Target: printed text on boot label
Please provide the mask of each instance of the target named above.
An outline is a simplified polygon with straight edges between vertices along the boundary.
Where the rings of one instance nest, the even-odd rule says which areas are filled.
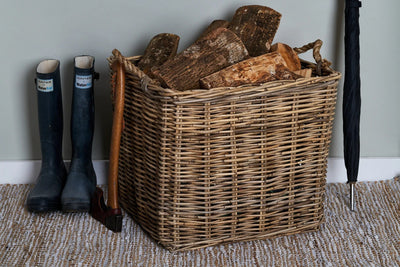
[[[53,90],[53,79],[37,79],[37,90],[38,90],[42,92],[52,92]]]
[[[92,75],[76,75],[75,82],[75,87],[81,89],[88,89],[92,87]]]

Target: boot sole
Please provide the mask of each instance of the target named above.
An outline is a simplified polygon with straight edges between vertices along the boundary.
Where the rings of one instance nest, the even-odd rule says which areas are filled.
[[[48,212],[57,211],[61,209],[61,203],[56,201],[37,200],[35,201],[29,201],[26,205],[28,211],[30,212],[39,213],[43,213]]]
[[[85,212],[89,212],[90,210],[90,203],[63,203],[62,206],[62,211],[66,213],[72,213]]]

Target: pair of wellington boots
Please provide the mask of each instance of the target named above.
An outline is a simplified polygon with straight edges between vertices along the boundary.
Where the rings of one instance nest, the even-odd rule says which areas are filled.
[[[51,59],[40,62],[36,70],[36,81],[39,127],[42,157],[42,163],[41,170],[35,185],[28,195],[26,203],[27,209],[32,212],[46,212],[60,210],[67,212],[84,212],[90,210],[90,202],[96,188],[97,181],[91,157],[94,128],[94,80],[98,79],[98,75],[94,70],[94,56],[77,56],[74,60],[74,76],[71,118],[72,157],[69,173],[67,171],[62,156],[63,122],[63,114],[60,72],[60,61]]]

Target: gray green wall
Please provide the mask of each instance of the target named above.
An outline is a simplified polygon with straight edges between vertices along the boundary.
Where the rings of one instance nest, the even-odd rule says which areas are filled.
[[[125,55],[140,55],[153,35],[163,32],[171,32],[181,36],[181,49],[190,44],[208,23],[215,19],[229,19],[237,7],[247,4],[258,4],[270,6],[283,14],[281,24],[275,40],[294,46],[300,46],[318,38],[324,41],[322,55],[333,62],[335,69],[344,72],[343,26],[343,16],[344,0],[333,1],[297,0],[244,1],[236,0],[206,0],[200,1],[166,0],[131,1],[133,0],[95,1],[16,0],[3,2],[0,11],[1,60],[0,69],[0,160],[28,160],[40,158],[40,150],[36,111],[37,107],[34,81],[35,67],[39,61],[48,58],[55,58],[61,60],[61,69],[64,100],[64,120],[65,124],[64,147],[64,157],[69,160],[71,153],[69,127],[72,84],[73,56],[87,54],[95,56],[97,70],[101,75],[101,80],[96,85],[96,129],[93,150],[93,159],[107,159],[111,125],[111,110],[107,59],[113,48],[117,48]],[[400,42],[399,21],[400,0],[388,0],[384,1],[363,1],[363,6],[360,10],[361,38],[362,107],[361,130],[361,157],[400,157],[400,126],[398,102],[400,101],[399,70],[400,54],[397,49]],[[334,129],[330,157],[342,157],[342,130],[341,107],[342,85],[340,85],[337,114]]]

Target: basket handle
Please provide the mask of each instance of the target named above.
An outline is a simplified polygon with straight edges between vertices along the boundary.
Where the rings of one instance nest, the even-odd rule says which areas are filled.
[[[321,76],[323,68],[324,69],[329,69],[330,64],[332,63],[327,60],[322,58],[320,52],[321,47],[323,43],[319,38],[315,41],[307,44],[301,47],[292,49],[298,54],[304,53],[312,49],[313,51],[313,56],[316,63],[316,71],[317,75]]]
[[[149,92],[148,85],[151,85],[150,84],[158,87],[161,86],[159,82],[151,78],[140,69],[134,64],[132,64],[131,60],[138,57],[125,57],[116,49],[115,48],[112,52],[113,56],[112,61],[118,60],[119,61],[124,65],[125,70],[137,76],[141,81],[141,89],[146,93],[153,96],[154,97],[150,91]]]

